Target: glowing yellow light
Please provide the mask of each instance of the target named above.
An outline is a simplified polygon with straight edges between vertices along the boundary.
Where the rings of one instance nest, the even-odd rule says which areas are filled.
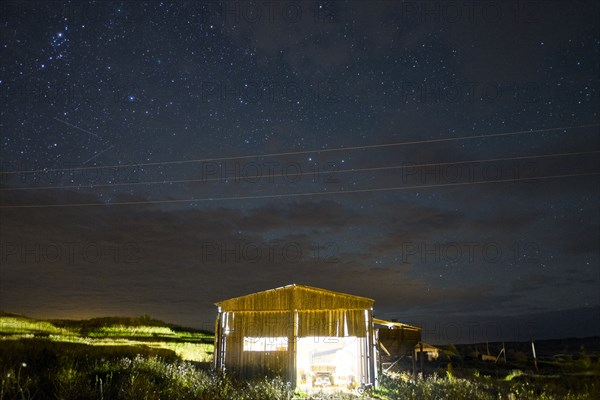
[[[298,338],[296,360],[298,385],[305,388],[332,386],[341,387],[355,387],[361,380],[361,346],[364,347],[366,343],[366,338],[351,337],[306,337]]]

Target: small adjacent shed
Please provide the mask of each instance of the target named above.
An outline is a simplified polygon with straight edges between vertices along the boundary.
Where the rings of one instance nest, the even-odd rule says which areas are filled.
[[[393,358],[399,358],[407,356],[412,357],[414,348],[421,342],[421,328],[394,321],[388,321],[375,318],[374,321],[375,325],[382,326],[378,330],[378,339],[382,348],[384,349],[384,353]]]
[[[410,361],[412,365],[413,374],[416,374],[416,353],[415,349],[421,342],[422,333],[421,328],[394,321],[388,321],[375,318],[374,323],[379,328],[376,329],[378,342],[380,351],[379,354],[381,367],[384,372],[395,368],[399,368],[401,364],[405,364],[405,361]]]
[[[354,387],[363,383],[376,384],[376,348],[372,313],[374,300],[367,298],[306,286],[292,284],[287,286],[217,302],[218,310],[215,332],[215,367],[220,370],[226,370],[242,377],[278,375],[288,379],[293,385],[308,388],[319,386],[339,386]]]

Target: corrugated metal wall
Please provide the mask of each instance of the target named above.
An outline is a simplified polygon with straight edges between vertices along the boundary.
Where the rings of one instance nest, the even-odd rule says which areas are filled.
[[[293,337],[293,314],[289,311],[270,312],[266,311],[231,311],[233,312],[222,312],[220,334],[224,349],[221,364],[216,366],[245,378],[256,376],[269,376],[278,375],[286,377],[290,376],[291,351],[289,341],[287,351],[272,351],[266,352],[244,351],[244,337],[265,337],[269,338],[284,337],[289,338]]]
[[[295,378],[295,343],[297,337],[345,337],[352,336],[368,338],[362,357],[364,368],[364,382],[371,382],[374,378],[374,369],[373,358],[371,309],[374,300],[319,289],[294,285],[228,300],[216,304],[220,307],[215,334],[215,364],[217,368],[232,372],[242,377],[279,375],[288,378],[293,382]],[[244,351],[244,337],[288,337],[287,351]]]

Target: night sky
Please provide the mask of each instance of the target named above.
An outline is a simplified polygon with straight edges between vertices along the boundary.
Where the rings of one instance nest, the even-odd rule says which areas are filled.
[[[434,343],[600,335],[600,166],[599,3],[592,1],[438,1],[78,2],[3,2],[1,20],[0,116],[0,310],[41,318],[87,318],[112,315],[147,315],[183,325],[213,329],[217,301],[294,282],[374,298],[376,316],[422,326],[426,340]]]

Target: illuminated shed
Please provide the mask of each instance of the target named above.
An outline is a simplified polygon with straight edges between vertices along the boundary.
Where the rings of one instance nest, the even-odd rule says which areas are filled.
[[[372,309],[374,300],[367,298],[301,285],[289,285],[278,288],[218,302],[218,313],[215,332],[215,367],[220,370],[226,370],[243,377],[279,375],[290,381],[295,386],[310,388],[316,386],[355,386],[361,383],[376,383],[376,364]]]

